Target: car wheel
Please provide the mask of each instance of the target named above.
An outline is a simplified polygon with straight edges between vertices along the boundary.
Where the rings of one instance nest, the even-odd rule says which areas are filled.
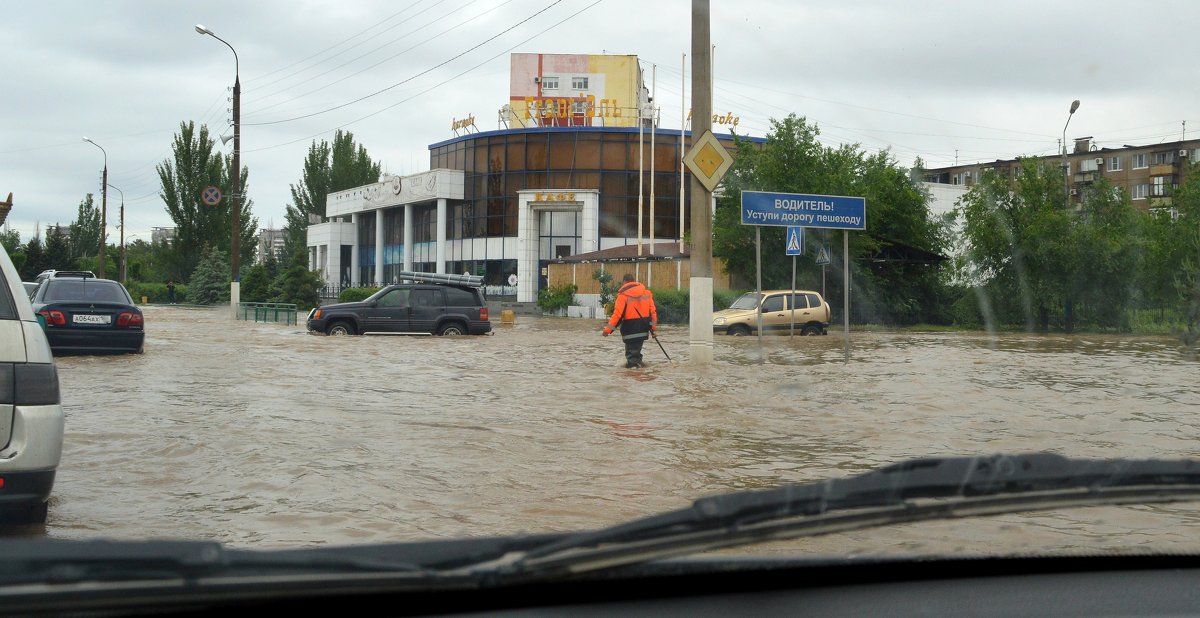
[[[803,328],[800,334],[803,336],[817,336],[822,334],[822,328],[818,325],[809,324],[803,327]]]
[[[727,329],[726,334],[730,336],[746,336],[750,334],[750,330],[748,326],[739,324],[732,326]]]
[[[343,321],[332,323],[327,329],[327,334],[331,336],[337,336],[352,335],[356,334],[355,330],[351,324]]]
[[[443,324],[438,331],[438,335],[443,336],[458,336],[466,334],[466,328],[460,323],[454,322]]]

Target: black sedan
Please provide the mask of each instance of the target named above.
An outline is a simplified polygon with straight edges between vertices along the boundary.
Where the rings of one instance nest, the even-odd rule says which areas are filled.
[[[125,352],[142,353],[144,349],[144,318],[141,310],[137,308],[125,287],[117,281],[84,276],[56,276],[44,282],[37,290],[31,300],[35,312],[44,319],[47,337],[52,351],[56,354],[65,353]]]

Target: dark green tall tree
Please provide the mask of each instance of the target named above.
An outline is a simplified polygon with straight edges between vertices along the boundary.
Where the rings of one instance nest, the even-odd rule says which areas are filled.
[[[231,243],[230,188],[232,158],[213,151],[214,143],[205,125],[196,130],[194,122],[181,123],[181,131],[175,136],[172,146],[172,157],[157,166],[162,191],[160,195],[165,203],[167,211],[176,225],[176,237],[172,247],[178,258],[178,264],[174,267],[182,273],[191,273],[199,262],[204,246],[211,246],[228,255]],[[257,218],[252,217],[252,200],[242,198],[239,217],[241,262],[250,264],[256,247]],[[207,185],[221,188],[222,200],[215,206],[209,206],[202,201],[201,194]],[[248,169],[243,166],[240,178],[242,195],[248,194]]]
[[[77,261],[71,254],[71,249],[68,237],[61,225],[48,227],[45,237],[45,255],[47,268],[58,270],[73,270],[78,268]]]
[[[69,240],[71,257],[76,259],[86,256],[93,256],[97,255],[100,239],[101,215],[99,207],[95,205],[93,194],[88,193],[78,206],[77,219],[70,226]]]
[[[202,251],[202,255],[195,269],[191,275],[188,290],[188,300],[194,304],[209,305],[228,300],[229,291],[230,265],[225,253],[218,249],[206,247]]]
[[[326,141],[313,142],[305,159],[301,180],[298,185],[291,185],[292,203],[287,206],[286,219],[286,239],[283,260],[287,263],[293,253],[305,251],[309,215],[326,216],[326,198],[330,193],[378,182],[382,166],[372,160],[364,147],[355,144],[352,132],[337,130],[332,144]]]
[[[43,271],[49,268],[43,244],[40,237],[41,235],[36,228],[34,234],[27,243],[24,248],[25,259],[21,273],[22,279],[26,281],[32,281]]]

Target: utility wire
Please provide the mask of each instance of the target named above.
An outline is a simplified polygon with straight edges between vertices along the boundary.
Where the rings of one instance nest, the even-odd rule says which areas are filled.
[[[258,114],[264,111],[299,99],[318,92],[375,68],[384,63],[392,60],[418,47],[499,9],[513,1],[507,0],[506,1],[471,18],[461,22],[443,31],[373,64],[322,86],[296,96],[290,99],[254,110],[251,115]],[[385,46],[382,46],[335,68],[313,77],[315,79],[373,53]],[[466,5],[436,19],[440,20],[470,5]],[[389,45],[408,36],[410,32],[385,45]],[[418,28],[426,28],[429,24]]]
[[[359,98],[324,110],[282,120],[253,123],[241,123],[246,126],[265,126],[285,123],[312,117],[323,114],[355,104],[393,89],[429,73],[473,51],[528,22],[562,2],[562,0],[555,0],[554,2],[519,22],[492,36],[478,44],[442,62],[401,81]]]
[[[531,41],[548,31],[566,22],[602,2],[604,0],[595,0],[594,2],[554,24],[546,28],[525,40],[460,73],[400,101],[369,114],[335,127],[306,137],[252,150],[248,150],[243,152],[259,152],[310,140],[356,123],[382,113],[429,92],[471,72]]]

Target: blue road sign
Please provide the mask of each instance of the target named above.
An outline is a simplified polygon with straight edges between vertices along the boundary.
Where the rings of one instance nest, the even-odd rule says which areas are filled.
[[[803,255],[803,227],[791,226],[787,228],[786,241],[786,255],[789,256]]]
[[[741,196],[741,222],[746,225],[797,226],[830,229],[865,230],[865,198],[859,197],[817,195],[752,191],[742,191]]]

